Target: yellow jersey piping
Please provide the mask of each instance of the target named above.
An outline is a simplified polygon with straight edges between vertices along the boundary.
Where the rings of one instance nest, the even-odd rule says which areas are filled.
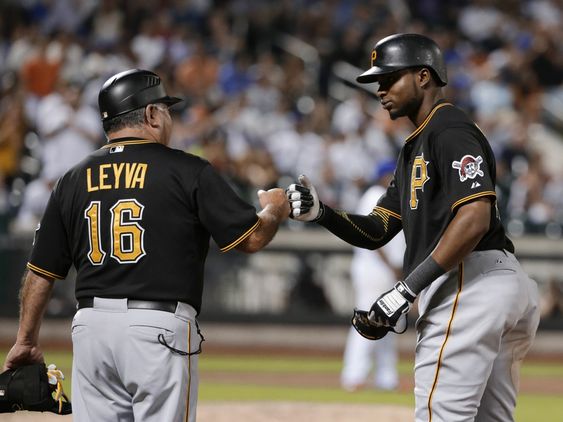
[[[27,267],[34,272],[35,272],[47,277],[52,278],[63,280],[65,277],[56,274],[43,269],[36,266],[28,262]]]
[[[108,143],[101,147],[104,148],[111,148],[117,146],[133,145],[138,144],[145,144],[158,143],[157,141],[145,140],[144,140],[138,139],[140,140],[135,140],[121,141],[112,143]]]
[[[385,208],[380,206],[376,206],[374,209],[374,212],[376,209],[384,213],[394,217],[397,219],[401,220],[401,215],[394,212]]]
[[[243,234],[237,239],[230,244],[220,249],[221,252],[226,252],[230,250],[235,247],[243,241],[253,232],[258,228],[261,223],[261,219],[257,219],[259,220],[250,228]]]
[[[418,128],[405,139],[405,144],[409,141],[414,137],[420,133],[429,122],[437,110],[445,106],[453,106],[453,104],[449,103],[443,103],[436,106],[435,106],[426,118]]]
[[[451,207],[452,212],[455,208],[456,208],[461,204],[468,201],[481,197],[488,196],[492,196],[496,197],[496,192],[494,191],[485,191],[479,193],[473,194],[463,198],[455,202]]]
[[[383,222],[384,226],[385,233],[379,238],[376,238],[370,235],[364,231],[351,220],[346,212],[342,211],[336,211],[336,214],[347,221],[353,228],[363,236],[369,240],[372,241],[376,242],[380,241],[387,232],[388,220],[388,216],[387,219],[386,219],[379,215]]]
[[[459,271],[458,290],[453,304],[452,311],[446,332],[445,338],[440,349],[435,375],[432,387],[429,396],[427,405],[429,414],[429,422],[432,422],[432,398],[436,388],[438,380],[444,350],[450,336],[452,323],[458,306],[460,294],[463,288],[464,269],[463,260],[459,265]]]
[[[185,422],[189,422],[190,405],[191,385],[191,324],[192,323],[188,322],[188,335],[187,339],[188,345],[187,344],[188,354],[188,377],[187,396],[186,411]]]

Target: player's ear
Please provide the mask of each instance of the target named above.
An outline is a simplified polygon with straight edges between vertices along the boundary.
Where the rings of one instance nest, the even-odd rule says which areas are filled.
[[[416,78],[417,76],[417,81],[420,87],[423,88],[427,88],[432,81],[432,76],[431,71],[427,68],[420,68],[417,73]]]

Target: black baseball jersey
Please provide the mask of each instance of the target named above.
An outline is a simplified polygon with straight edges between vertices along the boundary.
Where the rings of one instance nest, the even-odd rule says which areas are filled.
[[[514,252],[513,244],[506,236],[498,215],[495,198],[495,160],[491,147],[483,134],[464,112],[451,104],[439,101],[422,124],[407,138],[398,158],[394,179],[374,211],[400,219],[406,239],[405,265],[404,270],[407,275],[431,253],[460,206],[477,198],[488,197],[493,200],[490,228],[474,250],[504,249]]]
[[[66,173],[58,182],[52,194],[37,232],[28,267],[39,274],[60,279],[64,279],[72,263],[77,270],[76,297],[128,298],[142,300],[181,301],[191,304],[199,313],[201,305],[204,265],[211,235],[223,252],[232,249],[252,233],[260,224],[255,208],[240,199],[224,180],[207,161],[152,141],[129,138],[120,138],[107,144]]]

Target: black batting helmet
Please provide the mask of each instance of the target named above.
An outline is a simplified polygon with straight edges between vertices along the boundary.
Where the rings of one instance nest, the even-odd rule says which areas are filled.
[[[105,121],[115,117],[143,107],[149,104],[160,103],[171,105],[183,101],[179,98],[167,96],[161,80],[159,76],[151,71],[138,69],[131,69],[117,74],[109,78],[104,84],[99,93],[98,100],[102,121]]]
[[[441,86],[447,85],[447,73],[441,50],[433,40],[425,36],[418,34],[394,34],[379,41],[374,47],[371,54],[371,68],[356,78],[357,82],[362,83],[367,83],[376,82],[378,75],[390,73],[398,70],[415,67],[426,67],[433,71],[437,83]]]

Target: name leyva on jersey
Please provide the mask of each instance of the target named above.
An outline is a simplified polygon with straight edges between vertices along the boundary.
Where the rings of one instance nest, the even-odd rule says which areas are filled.
[[[125,163],[109,163],[101,164],[97,167],[86,169],[87,188],[88,192],[104,190],[124,188],[129,189],[143,189],[148,164],[144,163]]]

